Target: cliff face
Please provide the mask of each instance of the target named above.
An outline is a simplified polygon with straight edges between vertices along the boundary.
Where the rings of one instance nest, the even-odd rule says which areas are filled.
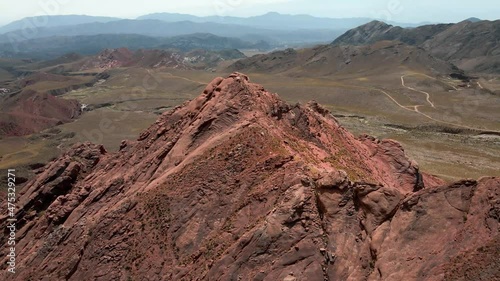
[[[327,110],[313,101],[305,106],[287,104],[261,86],[250,83],[245,75],[236,73],[225,79],[216,78],[199,97],[163,115],[135,141],[123,141],[118,153],[108,153],[101,145],[81,144],[46,166],[23,190],[18,202],[18,213],[17,272],[13,279],[4,269],[0,277],[15,280],[350,280],[492,280],[498,275],[500,203],[500,180],[493,178],[463,181],[446,187],[441,180],[420,172],[417,165],[405,156],[403,148],[395,141],[379,140],[366,136],[356,138],[337,123]],[[4,234],[0,242],[7,242]],[[4,216],[0,223],[7,224]]]

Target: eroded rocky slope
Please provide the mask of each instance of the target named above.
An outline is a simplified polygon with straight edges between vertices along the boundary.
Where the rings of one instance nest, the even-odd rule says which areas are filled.
[[[205,69],[214,67],[222,61],[244,58],[244,54],[235,49],[215,51],[203,50],[199,49],[185,52],[173,49],[141,49],[133,51],[126,48],[120,48],[116,49],[106,49],[97,55],[84,58],[71,63],[58,65],[49,70],[55,73],[59,72],[78,71],[101,69],[109,69],[123,67],[165,68],[182,69]]]
[[[38,176],[24,187],[18,203],[18,272],[13,277],[2,271],[0,278],[14,280],[319,280],[493,280],[499,276],[499,264],[500,179],[484,178],[478,181],[467,180],[448,186],[438,179],[419,171],[418,165],[406,157],[402,146],[391,140],[378,140],[368,136],[355,137],[339,125],[329,112],[313,101],[306,105],[289,105],[260,86],[249,82],[245,75],[236,73],[225,79],[217,77],[200,96],[164,114],[135,141],[123,141],[118,153],[108,153],[100,144],[80,144],[39,171]],[[5,233],[0,242],[6,244]],[[0,219],[3,226],[6,218]]]
[[[229,66],[226,70],[233,71],[259,73],[277,73],[300,77],[316,77],[346,75],[354,75],[359,76],[377,73],[386,73],[403,66],[419,71],[439,73],[445,75],[462,72],[457,67],[447,62],[429,55],[425,50],[396,41],[380,41],[373,44],[364,46],[334,45],[319,45],[314,47],[297,50],[289,49],[276,51],[239,60]]]
[[[414,28],[403,28],[386,24],[377,20],[350,30],[335,40],[332,44],[337,45],[359,45],[372,44],[379,41],[388,40],[396,40],[413,46],[417,46],[426,50],[430,54],[435,57],[454,64],[463,70],[475,73],[492,74],[496,74],[500,73],[499,63],[500,61],[500,46],[497,41],[500,35],[500,21],[465,20],[456,24],[445,24],[427,25]]]
[[[10,94],[0,98],[0,136],[17,136],[28,135],[58,125],[69,122],[80,116],[81,112],[81,106],[79,102],[75,100],[67,100],[56,97],[48,93],[35,91],[30,89],[25,89],[16,93]]]

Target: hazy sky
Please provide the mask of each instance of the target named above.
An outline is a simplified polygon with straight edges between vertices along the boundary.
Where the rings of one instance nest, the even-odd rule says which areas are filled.
[[[367,17],[412,23],[429,21],[434,22],[457,22],[472,16],[491,20],[500,18],[500,7],[497,0],[478,0],[474,1],[454,0],[333,0],[133,0],[0,0],[0,25],[25,17],[49,14],[80,14],[134,18],[141,15],[158,12],[170,12],[187,13],[197,15],[224,15],[247,16],[257,15],[272,11],[291,14],[309,14],[317,16],[341,18],[346,17]]]

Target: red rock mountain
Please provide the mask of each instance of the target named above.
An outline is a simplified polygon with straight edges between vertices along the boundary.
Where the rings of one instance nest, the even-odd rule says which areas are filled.
[[[47,93],[42,93],[28,89],[1,99],[0,110],[0,135],[15,136],[19,136],[31,134],[72,120],[81,114],[81,105],[75,100],[68,100],[59,98]]]
[[[17,273],[12,276],[2,270],[0,278],[6,280],[283,280],[495,280],[499,276],[500,179],[466,180],[450,185],[419,171],[418,165],[406,157],[401,145],[391,140],[379,140],[366,136],[357,138],[340,126],[330,113],[315,102],[304,105],[289,105],[260,86],[249,82],[244,74],[235,73],[224,79],[219,77],[210,83],[199,97],[164,114],[135,141],[123,141],[118,153],[108,153],[103,146],[88,143],[78,145],[40,170],[36,178],[29,182],[19,196],[17,258]],[[6,247],[1,247],[1,256],[6,257]],[[0,217],[3,227],[7,218]],[[0,240],[5,245],[5,233]]]

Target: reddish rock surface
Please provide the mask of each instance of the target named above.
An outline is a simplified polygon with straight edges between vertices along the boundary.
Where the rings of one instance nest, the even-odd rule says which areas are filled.
[[[19,136],[31,134],[60,124],[68,122],[78,117],[81,113],[81,105],[75,100],[68,100],[55,97],[48,93],[42,93],[31,90],[22,90],[24,91],[12,95],[2,100],[2,104],[0,104],[0,135],[15,136]]]
[[[437,178],[421,173],[415,163],[407,158],[401,145],[392,140],[379,140],[365,136],[356,138],[338,124],[329,112],[313,101],[305,106],[287,104],[261,86],[250,83],[245,75],[236,73],[225,79],[218,78],[208,85],[202,95],[163,115],[135,141],[123,141],[118,153],[107,153],[101,145],[82,144],[47,165],[38,176],[27,184],[19,198],[17,260],[17,272],[13,277],[3,270],[0,276],[3,280],[270,280],[497,280],[499,275],[500,178],[484,178],[478,181],[468,180],[447,186]],[[0,240],[5,245],[5,234]]]

